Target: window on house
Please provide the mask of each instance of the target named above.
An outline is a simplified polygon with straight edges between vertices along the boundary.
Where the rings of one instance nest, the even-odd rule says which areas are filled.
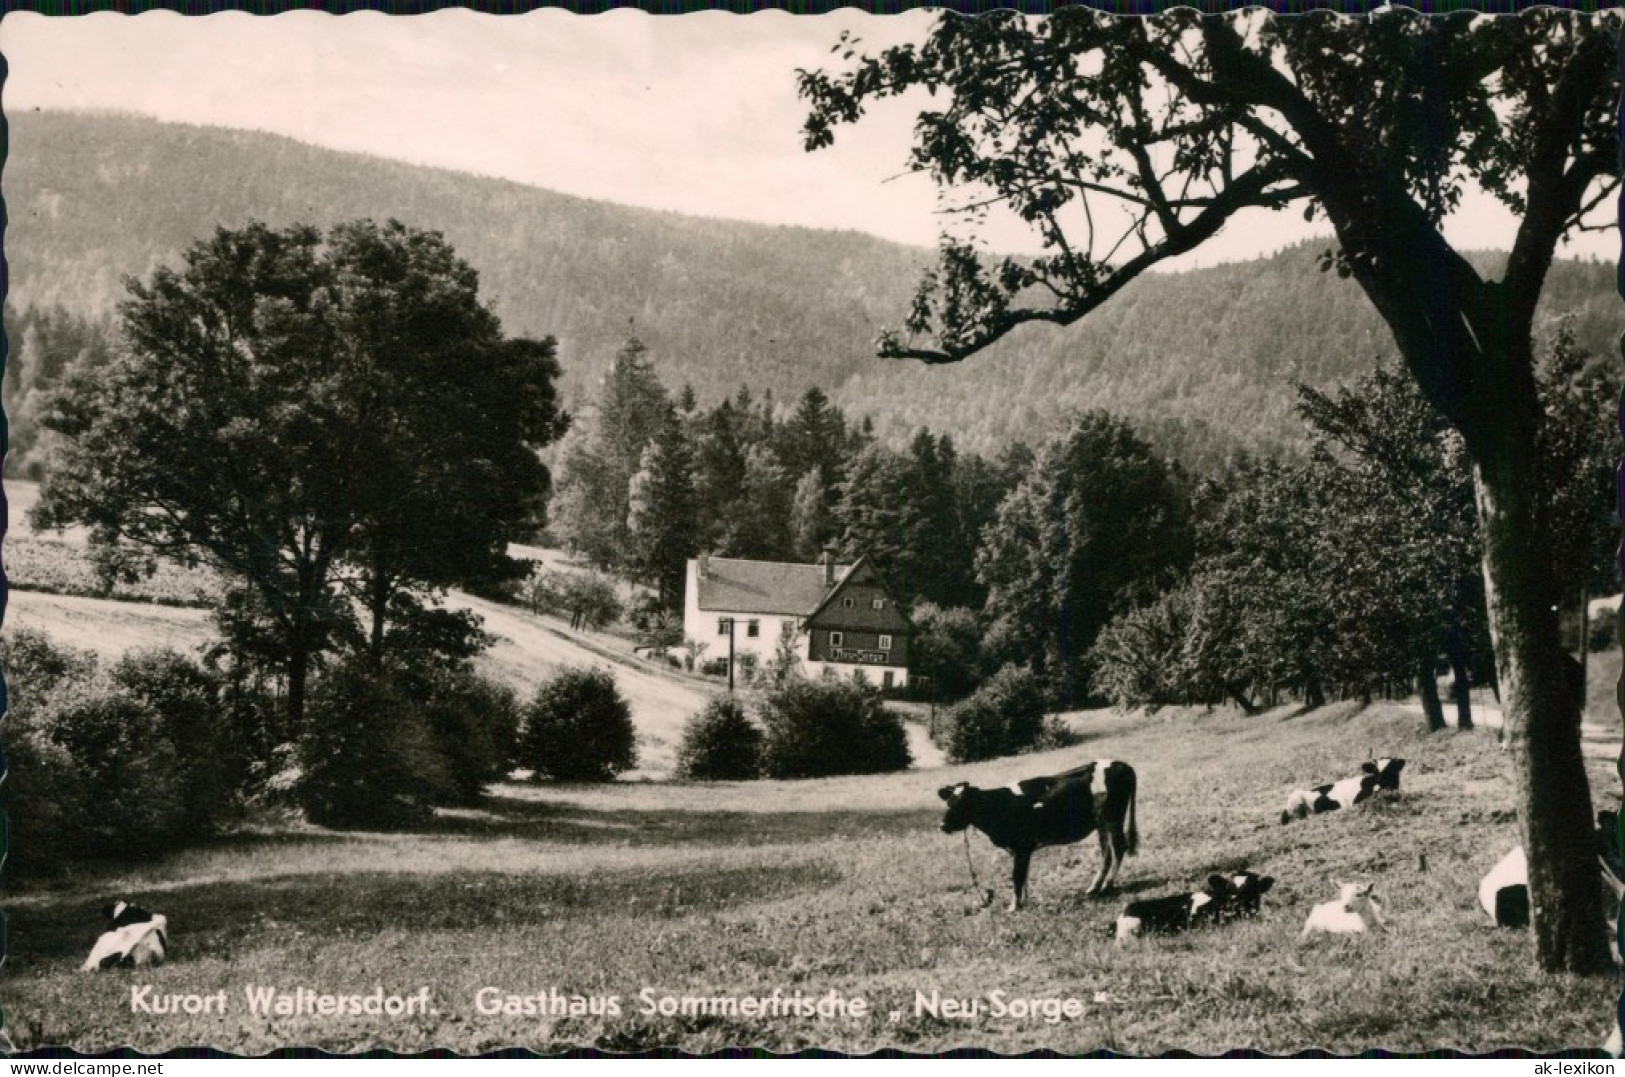
[[[878,640],[878,649],[885,651],[892,649],[892,635],[881,634]]]
[[[852,608],[854,605],[854,599],[847,597],[843,599],[842,604],[844,608]]]
[[[872,600],[872,609],[877,611],[885,609],[885,600],[882,598],[876,598]]]
[[[829,637],[831,647],[842,647],[844,643],[844,633],[832,630]]]
[[[760,621],[752,620],[747,623],[747,637],[752,638],[757,638],[760,634]]]
[[[730,623],[728,619],[724,618],[718,620],[717,635],[722,636],[729,635]]]

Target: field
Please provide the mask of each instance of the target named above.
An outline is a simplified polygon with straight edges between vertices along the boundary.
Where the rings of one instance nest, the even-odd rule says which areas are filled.
[[[1536,974],[1527,935],[1493,928],[1475,904],[1476,881],[1516,840],[1507,764],[1490,731],[1428,735],[1404,705],[1339,706],[1300,715],[1288,708],[1250,719],[1223,712],[1072,715],[1086,742],[1064,751],[936,771],[808,782],[699,785],[629,782],[597,787],[504,784],[477,811],[445,812],[427,833],[338,834],[291,824],[244,832],[143,867],[104,867],[12,894],[6,1010],[14,1038],[93,1050],[134,1042],[149,1050],[199,1043],[246,1053],[302,1043],[332,1050],[594,1046],[606,1050],[828,1047],[855,1053],[890,1048],[1214,1053],[1239,1045],[1273,1052],[1593,1047],[1604,1038],[1619,982]],[[1141,853],[1127,862],[1117,895],[1094,902],[1080,896],[1098,857],[1094,843],[1038,854],[1030,908],[1009,914],[1007,862],[978,834],[968,844],[982,886],[998,888],[1001,900],[985,908],[970,884],[962,839],[939,833],[936,787],[963,778],[989,787],[1108,754],[1139,769]],[[1107,936],[1122,900],[1192,887],[1210,871],[1245,866],[1277,878],[1260,921],[1118,947]],[[94,907],[120,897],[169,916],[173,961],[159,969],[84,976],[75,971],[96,934]],[[1276,821],[1283,792],[1311,778],[1340,776],[1371,749],[1408,758],[1402,796],[1284,826]],[[642,1012],[665,996],[770,996],[775,992],[865,999],[863,1018],[666,1016]],[[340,995],[411,995],[426,987],[435,1013],[400,1017],[253,1015],[244,998],[250,985]],[[1308,909],[1349,879],[1374,880],[1392,928],[1382,936],[1299,947],[1294,939]],[[986,1015],[968,1021],[917,1011],[917,994],[1077,999],[1073,1017]],[[617,999],[619,1015],[502,1014],[504,999],[548,994]],[[132,1012],[132,990],[158,995],[225,992],[226,1012],[178,1016]],[[1606,751],[1596,751],[1591,779],[1600,804],[1612,803],[1617,786]],[[1617,676],[1617,658],[1593,676]]]
[[[208,607],[214,605],[221,587],[219,577],[208,569],[183,567],[170,562],[159,562],[152,574],[134,581],[119,581],[104,587],[84,552],[89,533],[81,527],[58,533],[35,533],[26,516],[38,501],[38,484],[17,480],[6,480],[7,524],[4,547],[6,576],[10,587],[35,593],[117,599],[125,602],[180,606]]]
[[[1493,708],[1479,707],[1480,730],[1425,735],[1415,702],[1242,716],[1228,711],[1068,715],[1084,743],[1062,751],[949,769],[911,722],[917,768],[903,774],[806,782],[688,785],[665,782],[682,724],[715,688],[624,655],[615,640],[570,633],[562,623],[460,595],[499,640],[482,662],[523,691],[564,664],[610,664],[633,706],[643,760],[631,780],[603,786],[499,785],[478,810],[443,811],[427,831],[405,834],[340,833],[273,819],[145,865],[98,864],[9,887],[7,1029],[19,1046],[70,1045],[87,1051],[134,1043],[149,1051],[201,1043],[250,1054],[296,1043],[334,1050],[593,1046],[605,1050],[827,1047],[857,1053],[892,1048],[1216,1053],[1240,1045],[1271,1051],[1586,1049],[1603,1040],[1618,980],[1540,976],[1526,934],[1494,929],[1476,905],[1476,881],[1517,840],[1507,757],[1495,748]],[[1094,902],[1080,896],[1098,861],[1095,843],[1038,854],[1029,909],[1007,913],[1008,862],[978,834],[967,845],[938,831],[937,787],[963,778],[988,787],[1105,756],[1130,760],[1140,773],[1142,854],[1127,861],[1117,894]],[[5,620],[108,655],[157,642],[188,650],[208,636],[207,610],[15,591]],[[1211,871],[1245,867],[1277,878],[1258,922],[1116,947],[1108,933],[1123,900],[1194,888]],[[162,969],[84,976],[76,970],[97,934],[96,907],[115,898],[135,901],[170,918],[173,960]],[[1287,789],[1338,776],[1375,753],[1405,756],[1404,795],[1282,827],[1276,817]],[[1295,936],[1308,910],[1350,879],[1374,880],[1392,925],[1384,936],[1298,947]],[[1620,657],[1593,655],[1585,739],[1598,806],[1617,804],[1619,721],[1612,697]],[[400,1017],[251,1013],[244,992],[253,987],[349,996],[427,994],[434,1012]],[[863,998],[867,1014],[842,1018],[646,1014],[664,998],[774,996]],[[962,1000],[1072,999],[1071,1014],[1047,1018],[1041,1005],[963,1020],[919,1006],[934,995]],[[207,1013],[147,1014],[139,1000],[223,992],[226,1005]]]

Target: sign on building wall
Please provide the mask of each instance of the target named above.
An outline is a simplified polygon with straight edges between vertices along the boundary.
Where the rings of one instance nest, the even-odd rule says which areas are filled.
[[[889,664],[889,653],[885,651],[838,648],[831,648],[830,653],[830,661],[863,664],[871,664],[882,665]]]

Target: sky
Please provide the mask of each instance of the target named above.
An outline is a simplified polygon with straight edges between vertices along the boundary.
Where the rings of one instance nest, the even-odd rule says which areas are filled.
[[[767,11],[744,17],[716,11],[662,17],[624,9],[590,17],[550,9],[499,18],[456,9],[407,18],[360,12],[339,16],[307,11],[262,18],[235,11],[194,18],[170,12],[54,18],[18,11],[0,20],[0,47],[10,68],[0,99],[6,111],[55,108],[121,110],[179,122],[264,130],[318,145],[498,177],[580,196],[704,216],[862,231],[902,243],[933,246],[947,219],[930,180],[905,172],[913,116],[924,97],[883,103],[856,125],[839,128],[835,147],[808,154],[799,141],[806,108],[795,96],[795,70],[829,66],[840,30],[851,29],[869,49],[923,38],[932,16],[924,12],[882,17],[846,10],[814,17]],[[1295,211],[1241,215],[1178,268],[1258,256],[1325,230],[1306,225]],[[1477,248],[1509,246],[1512,220],[1486,199],[1474,201],[1448,231],[1454,243]],[[984,236],[994,250],[1030,254],[1037,248],[1018,224],[994,221]],[[1593,236],[1564,253],[1615,257],[1617,239]]]

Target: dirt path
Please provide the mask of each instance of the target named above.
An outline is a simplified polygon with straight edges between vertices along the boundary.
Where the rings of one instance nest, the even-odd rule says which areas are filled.
[[[1611,725],[1588,709],[1582,716],[1581,736],[1583,753],[1588,758],[1618,760],[1622,750],[1622,724],[1617,718]],[[1495,704],[1475,701],[1471,710],[1475,726],[1498,730],[1504,725],[1503,711]],[[1447,723],[1454,728],[1456,712],[1454,706],[1447,703],[1444,709]],[[1425,714],[1420,701],[1410,701],[1404,704],[1407,710],[1419,715]]]
[[[447,606],[471,610],[483,618],[486,631],[497,638],[495,644],[479,661],[483,668],[525,694],[561,669],[569,666],[607,668],[615,675],[617,685],[630,704],[638,731],[639,766],[628,778],[665,778],[671,773],[684,722],[700,711],[712,696],[703,687],[633,659],[615,659],[610,652],[588,648],[569,639],[564,624],[457,592],[448,599]]]

